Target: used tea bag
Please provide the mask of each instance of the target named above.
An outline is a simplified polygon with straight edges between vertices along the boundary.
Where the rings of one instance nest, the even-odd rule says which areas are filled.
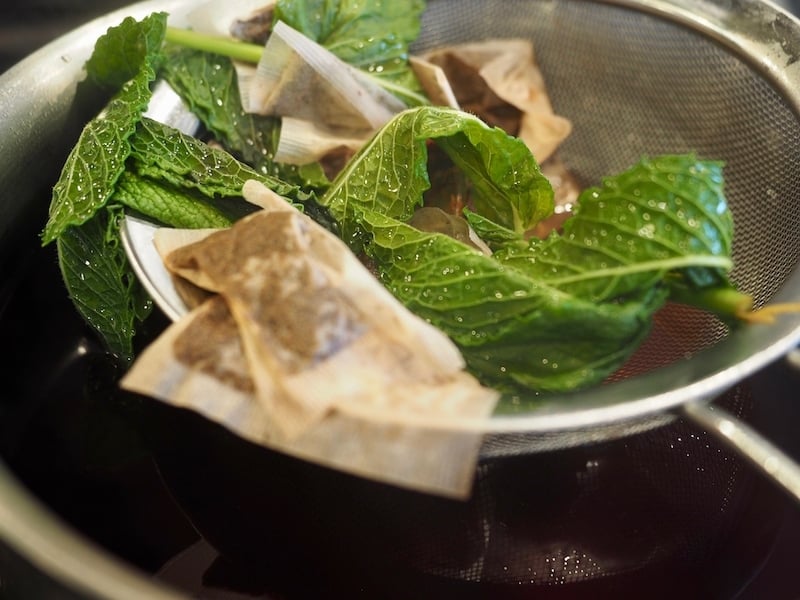
[[[517,39],[493,39],[440,48],[427,53],[423,57],[443,69],[462,108],[477,115],[489,124],[499,126],[524,140],[540,164],[547,160],[571,131],[571,121],[554,113],[541,72],[535,62],[533,46],[529,40]]]
[[[338,128],[330,128],[307,120],[290,117],[282,117],[280,135],[274,158],[276,162],[298,165],[308,164],[320,160],[334,152],[343,151],[351,155],[358,151],[374,133],[366,130],[344,131]]]
[[[150,395],[155,398],[168,401],[175,406],[191,408],[207,416],[226,415],[231,421],[254,424],[263,419],[256,403],[252,401],[254,388],[247,363],[243,359],[241,343],[236,324],[222,296],[214,295],[166,329],[164,333],[140,355],[133,367],[122,379],[121,384],[124,388]]]
[[[193,7],[186,15],[187,25],[192,30],[212,35],[223,36],[228,36],[232,34],[237,38],[252,41],[252,36],[247,38],[241,28],[251,21],[270,21],[276,0],[227,0],[223,2],[216,0],[207,0],[199,3],[195,2]]]
[[[322,160],[333,155],[353,156],[372,136],[375,130],[358,129],[346,129],[337,124],[334,128],[317,122],[288,116],[283,116],[279,140],[274,159],[275,161],[289,164],[302,165]],[[458,103],[443,71],[439,66],[417,57],[410,57],[410,64],[421,85],[432,104],[449,106],[458,109]]]
[[[244,196],[265,209],[167,255],[168,268],[216,294],[175,324],[140,355],[123,381],[123,386],[178,405],[191,407],[247,438],[271,448],[352,473],[421,490],[457,497],[468,495],[481,441],[481,433],[446,428],[451,419],[487,419],[495,405],[498,393],[483,387],[464,370],[464,361],[446,335],[406,310],[365,268],[343,242],[259,183],[247,182]],[[195,340],[195,345],[179,343],[181,339]]]
[[[448,106],[455,109],[460,109],[459,103],[443,69],[438,65],[424,58],[415,56],[410,56],[409,62],[416,77],[432,104],[436,106]]]
[[[160,228],[155,230],[152,240],[158,254],[162,258],[174,250],[192,243],[200,241],[219,229],[169,229],[170,235],[164,235],[164,229]],[[212,295],[208,290],[196,285],[187,279],[181,277],[173,276],[171,278],[176,293],[185,306],[192,310]]]
[[[405,104],[380,86],[367,75],[337,57],[325,48],[283,22],[278,20],[269,38],[250,84],[247,96],[249,105],[245,107],[248,112],[267,115],[293,117],[336,128],[373,131],[383,125],[396,113],[406,108]]]
[[[137,360],[133,368],[123,379],[123,387],[160,399],[178,407],[190,409],[223,426],[245,439],[270,449],[355,475],[423,492],[456,498],[466,498],[470,494],[481,436],[476,433],[441,430],[405,424],[402,419],[383,421],[368,414],[366,418],[334,410],[309,431],[289,441],[277,431],[273,420],[255,398],[236,323],[221,296],[214,297],[168,328]],[[448,417],[446,406],[436,414],[441,420]],[[464,412],[453,412],[451,418],[460,418]]]

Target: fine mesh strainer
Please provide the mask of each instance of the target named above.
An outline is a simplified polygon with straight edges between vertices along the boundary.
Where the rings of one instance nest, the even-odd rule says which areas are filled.
[[[532,39],[556,111],[572,120],[574,131],[561,148],[560,156],[584,184],[594,184],[607,174],[621,171],[644,155],[687,152],[726,161],[726,191],[735,220],[733,279],[740,288],[754,295],[756,305],[800,300],[800,97],[800,23],[777,7],[759,2],[650,1],[520,0],[490,1],[434,0],[429,3],[417,49],[477,39],[516,36]],[[596,389],[546,400],[532,413],[494,417],[482,456],[492,457],[563,448],[632,434],[665,424],[681,413],[737,444],[739,450],[780,479],[791,477],[790,487],[800,499],[800,476],[796,467],[730,415],[706,403],[757,370],[791,351],[800,338],[800,314],[786,315],[772,325],[749,326],[730,332],[715,320],[682,307],[670,307],[657,316],[653,335],[622,370],[624,375]]]
[[[726,5],[691,0],[628,0],[610,1],[564,0],[430,0],[423,18],[421,35],[412,50],[421,51],[454,43],[499,37],[531,38],[556,112],[572,120],[574,131],[558,151],[569,170],[585,185],[597,184],[602,177],[623,170],[645,156],[693,152],[703,158],[725,161],[726,192],[735,220],[733,279],[739,288],[753,295],[756,305],[800,301],[800,179],[800,38],[800,22],[775,6],[749,0]],[[434,427],[477,429],[487,434],[481,453],[482,458],[505,457],[566,448],[627,436],[663,426],[682,414],[721,436],[800,498],[800,469],[734,416],[708,403],[749,375],[791,351],[800,339],[800,311],[779,317],[775,324],[742,326],[730,332],[713,317],[682,306],[669,306],[656,315],[653,333],[639,351],[606,384],[590,390],[522,401],[518,411],[494,416],[489,423],[451,422]],[[137,266],[136,248],[129,255]]]

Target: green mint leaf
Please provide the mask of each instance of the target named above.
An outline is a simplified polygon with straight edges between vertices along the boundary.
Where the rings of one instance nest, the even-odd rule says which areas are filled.
[[[222,228],[232,225],[232,220],[223,211],[198,197],[187,193],[185,189],[178,188],[147,177],[142,177],[126,171],[119,179],[112,199],[130,208],[167,226],[182,228]]]
[[[484,382],[504,390],[566,391],[597,383],[619,368],[648,334],[653,314],[665,303],[671,290],[724,281],[731,262],[732,219],[723,194],[721,164],[687,155],[661,157],[643,162],[583,193],[576,212],[560,235],[526,241],[523,233],[552,210],[552,193],[529,152],[517,151],[516,141],[455,110],[425,107],[405,111],[386,126],[355,156],[321,200],[342,224],[342,236],[370,258],[387,288],[414,312],[440,328],[456,342],[473,372]],[[408,223],[428,185],[426,140],[434,139],[466,174],[479,194],[474,211],[466,211],[465,217],[497,249],[490,257],[444,234],[419,231]]]
[[[116,91],[130,80],[138,76],[143,69],[150,71],[151,76],[157,71],[161,60],[160,49],[165,36],[167,14],[163,12],[156,12],[139,21],[127,16],[119,25],[108,29],[106,33],[97,40],[92,54],[85,65],[88,76],[100,86]]]
[[[362,248],[376,266],[381,280],[404,305],[442,330],[456,342],[472,371],[485,383],[507,391],[530,389],[541,391],[566,391],[597,383],[617,369],[648,334],[653,312],[662,306],[666,296],[664,288],[652,288],[618,302],[600,303],[585,300],[551,287],[444,234],[421,232],[407,224],[369,209],[353,208],[353,213],[369,240]]]
[[[116,190],[115,199],[163,223],[191,227],[221,227],[221,219],[234,219],[253,209],[241,199],[241,188],[248,179],[257,179],[327,228],[335,231],[336,225],[326,209],[318,204],[314,192],[258,171],[241,161],[225,150],[208,144],[173,128],[145,117],[140,122],[134,135],[130,137],[131,153],[128,162],[128,172],[122,176]],[[148,194],[139,198],[133,197],[134,188],[128,188],[130,184],[147,185]],[[186,218],[180,215],[185,210]]]
[[[392,0],[278,0],[274,15],[275,20],[281,20],[323,46],[344,61],[383,81],[392,84],[387,89],[411,105],[425,103],[421,88],[408,63],[408,47],[419,35],[422,14],[426,6],[425,0],[407,0],[400,2]]]
[[[605,179],[601,186],[584,190],[579,197],[574,215],[565,222],[562,235],[554,235],[542,242],[535,240],[528,248],[509,247],[497,253],[496,258],[514,266],[540,281],[586,299],[603,302],[658,284],[669,274],[681,274],[682,284],[687,280],[699,287],[727,284],[726,274],[732,266],[731,250],[733,223],[723,190],[722,162],[698,160],[693,154],[647,158],[619,175]]]
[[[107,210],[97,211],[93,217],[79,227],[68,227],[57,240],[58,258],[63,279],[71,299],[84,320],[98,333],[109,351],[117,356],[124,362],[129,362],[133,356],[133,340],[136,324],[149,314],[152,304],[130,268],[118,234],[121,211],[109,206]]]
[[[442,146],[456,165],[464,171],[474,187],[476,212],[506,228],[519,232],[525,231],[553,211],[553,193],[549,181],[542,175],[536,162],[523,142],[497,128],[490,127],[473,115],[446,107],[419,107],[402,112],[385,125],[356,155],[339,174],[321,200],[345,228],[358,223],[348,218],[348,205],[353,203],[405,222],[422,202],[423,194],[429,187],[427,142],[432,139]]]
[[[472,117],[463,122],[460,128],[449,135],[437,136],[436,141],[443,148],[455,165],[463,171],[472,183],[474,210],[477,214],[521,235],[553,212],[553,191],[549,181],[541,173],[527,146],[519,139],[508,135],[498,128],[489,129],[480,119]]]
[[[407,224],[428,187],[427,144],[432,138],[468,176],[479,198],[475,212],[467,212],[467,218],[487,232],[492,231],[499,243],[516,247],[523,241],[522,233],[553,210],[552,189],[523,143],[465,113],[446,108],[424,107],[406,110],[384,127],[347,165],[320,200],[340,222],[343,239],[357,242],[376,266],[381,280],[406,306],[444,331],[457,343],[474,373],[486,383],[505,389],[567,390],[595,383],[617,369],[648,333],[652,313],[664,303],[665,291],[652,289],[614,303],[596,303],[570,294],[535,278],[510,263],[505,264],[441,233],[422,232]]]
[[[131,168],[140,174],[168,181],[174,185],[196,189],[208,197],[223,196],[241,196],[241,187],[246,179],[257,179],[281,195],[290,196],[297,194],[299,187],[259,172],[222,149],[213,147],[194,137],[182,133],[171,127],[144,117],[141,121],[134,135],[130,138],[131,152]]]
[[[492,220],[477,213],[465,207],[462,211],[464,217],[476,234],[494,251],[510,246],[518,248],[527,248],[529,243],[523,234],[517,232],[497,224]]]
[[[155,67],[160,59],[158,54],[166,23],[166,14],[155,13],[138,23],[132,19],[126,19],[118,27],[109,29],[108,33],[98,41],[95,51],[87,64],[89,70],[98,81],[117,84],[130,74],[134,73],[112,98],[102,113],[85,126],[64,165],[59,179],[53,189],[49,215],[42,237],[42,243],[46,245],[59,237],[68,227],[81,225],[91,218],[110,198],[116,181],[124,169],[130,150],[128,139],[133,133],[150,99],[149,85],[155,79]],[[121,76],[116,76],[115,68],[120,68]],[[123,47],[115,46],[122,39]]]

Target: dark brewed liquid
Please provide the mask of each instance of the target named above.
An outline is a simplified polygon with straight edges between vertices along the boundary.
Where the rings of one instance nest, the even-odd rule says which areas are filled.
[[[246,598],[476,598],[731,597],[761,566],[787,511],[784,497],[714,441],[683,422],[620,441],[481,464],[471,500],[460,502],[422,495],[343,475],[259,448],[192,413],[118,390],[119,371],[75,312],[62,287],[53,248],[39,249],[34,244],[20,252],[18,264],[3,281],[0,335],[6,349],[2,366],[5,389],[0,407],[0,451],[22,481],[64,519],[119,556],[156,577],[203,597],[214,598],[232,590]],[[726,400],[737,412],[757,418],[748,386]],[[145,340],[166,325],[164,318],[156,313],[141,334]]]

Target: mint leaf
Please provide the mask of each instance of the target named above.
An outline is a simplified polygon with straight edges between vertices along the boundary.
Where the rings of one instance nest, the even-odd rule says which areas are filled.
[[[458,345],[471,370],[485,383],[506,391],[529,389],[541,391],[565,391],[596,383],[617,369],[649,333],[651,315],[665,302],[666,289],[655,287],[617,302],[597,303],[580,298],[552,287],[443,234],[421,232],[407,224],[366,208],[352,207],[352,214],[369,238],[363,249],[377,267],[379,277],[391,292],[412,311],[447,333]]]
[[[53,191],[48,219],[42,237],[43,246],[54,241],[69,227],[84,224],[110,199],[116,181],[124,169],[130,150],[128,141],[150,99],[149,84],[155,79],[155,70],[160,60],[159,51],[166,24],[166,13],[154,13],[139,23],[128,17],[119,26],[112,28],[98,41],[94,52],[87,65],[90,75],[99,82],[116,86],[126,83],[112,98],[103,112],[85,126],[68,157]]]
[[[140,21],[127,17],[117,26],[108,29],[106,33],[97,40],[92,54],[85,65],[88,76],[100,86],[116,91],[129,81],[139,75],[143,68],[152,76],[158,69],[161,58],[159,52],[165,36],[167,17],[165,12],[155,12]]]
[[[344,61],[391,85],[386,87],[410,105],[426,104],[420,85],[408,63],[408,47],[419,35],[422,14],[426,6],[425,0],[407,0],[400,2],[392,0],[277,0],[274,16],[275,20],[281,20],[323,46]]]
[[[549,181],[541,173],[527,146],[517,138],[509,136],[497,128],[490,129],[477,118],[471,117],[454,127],[448,134],[434,137],[456,166],[462,170],[472,183],[474,209],[477,214],[521,235],[553,212],[553,191]]]
[[[189,195],[185,190],[171,186],[147,177],[141,177],[126,171],[119,179],[113,196],[114,200],[154,220],[168,226],[182,228],[222,228],[232,225],[232,220],[224,212],[194,196]]]
[[[140,174],[165,180],[177,186],[196,189],[208,197],[223,196],[241,196],[241,187],[246,179],[257,179],[281,195],[292,196],[299,194],[299,187],[259,172],[248,165],[238,160],[227,151],[213,147],[192,136],[186,135],[169,126],[144,117],[131,139],[131,168]]]
[[[423,194],[430,186],[427,168],[427,142],[432,139],[441,145],[456,165],[463,169],[473,186],[476,212],[516,232],[524,231],[553,211],[553,193],[549,182],[541,173],[529,150],[522,141],[486,124],[469,113],[443,107],[419,107],[402,112],[385,125],[358,153],[339,174],[321,200],[344,226],[358,224],[348,217],[348,205],[353,203],[402,221],[407,221],[422,202]]]
[[[464,217],[475,233],[494,251],[511,246],[519,248],[527,248],[529,243],[523,234],[502,226],[487,218],[465,207],[462,211]]]
[[[247,179],[256,179],[289,201],[297,208],[305,212],[328,229],[335,230],[336,224],[326,209],[318,204],[314,191],[260,172],[239,160],[225,150],[210,145],[192,136],[186,135],[171,127],[145,117],[141,120],[134,135],[130,138],[131,152],[128,162],[129,175],[135,175],[163,188],[158,194],[183,194],[183,199],[175,198],[175,202],[187,203],[193,201],[207,204],[216,212],[235,218],[254,209],[241,199],[241,189]],[[159,202],[155,200],[145,214],[164,223],[175,222],[176,216],[158,209]],[[195,214],[191,219],[195,227],[214,227],[213,220],[197,219]],[[134,198],[118,199],[125,204],[143,211],[144,206],[135,206]],[[163,207],[166,212],[173,213],[176,209]],[[187,207],[192,212],[205,211],[204,207],[193,210]],[[209,219],[217,219],[209,214]]]
[[[653,313],[663,305],[671,291],[684,295],[691,286],[716,286],[729,291],[726,275],[731,265],[732,219],[723,194],[721,164],[686,155],[649,159],[583,193],[578,210],[559,235],[526,241],[523,233],[552,210],[552,192],[530,153],[520,150],[515,140],[455,110],[427,107],[407,110],[381,129],[337,178],[321,200],[342,223],[342,236],[371,259],[384,285],[410,309],[447,333],[458,345],[473,372],[484,382],[504,390],[566,391],[595,384],[619,368],[649,332]],[[428,185],[426,142],[432,137],[467,175],[479,196],[474,209],[465,216],[497,249],[490,257],[446,235],[419,231],[407,223]]]
[[[133,340],[136,324],[148,315],[152,307],[152,303],[130,268],[118,234],[121,211],[110,206],[107,210],[100,210],[90,219],[79,227],[68,227],[57,239],[59,266],[69,295],[78,311],[84,319],[101,337],[109,351],[116,355],[124,362],[129,362],[133,356]]]
[[[525,249],[509,246],[495,254],[495,258],[527,273],[531,277],[580,297],[599,302],[606,301],[658,284],[670,273],[680,275],[683,287],[687,278],[699,288],[721,284],[728,286],[726,273],[732,268],[731,249],[734,223],[723,190],[722,162],[702,161],[692,154],[645,159],[619,175],[605,179],[601,186],[584,190],[579,197],[574,214],[565,224],[561,235],[555,235],[542,242],[535,240]]]

